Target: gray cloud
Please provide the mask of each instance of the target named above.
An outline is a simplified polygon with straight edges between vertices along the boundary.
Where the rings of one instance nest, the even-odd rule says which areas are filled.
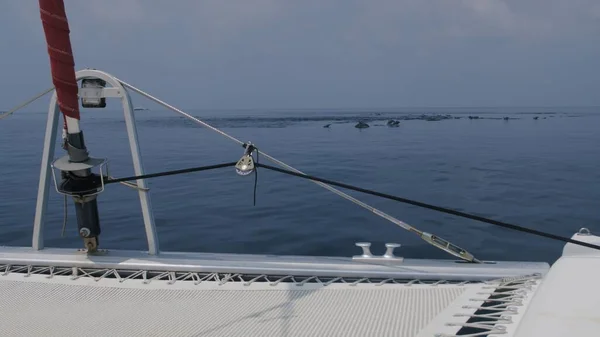
[[[200,92],[194,96],[207,106],[231,107],[246,106],[390,106],[421,105],[600,104],[596,93],[600,85],[596,61],[600,55],[600,3],[596,0],[357,0],[329,1],[235,0],[221,1],[179,0],[175,1],[125,0],[84,1],[68,0],[66,6],[71,25],[76,61],[79,67],[90,66],[108,69],[126,78],[141,82],[163,93],[166,88],[151,81],[147,69],[154,69],[166,83],[191,86]],[[8,34],[1,47],[5,50],[20,50],[20,56],[8,60],[24,62],[30,77],[47,78],[47,59],[36,1],[11,1],[2,15],[11,16],[0,22],[0,34]],[[167,95],[188,104],[194,104],[187,93],[170,90]],[[9,75],[15,73],[10,61],[0,69]]]

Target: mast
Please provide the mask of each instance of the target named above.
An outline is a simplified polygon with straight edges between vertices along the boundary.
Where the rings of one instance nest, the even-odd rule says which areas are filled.
[[[47,44],[51,70],[52,80],[56,91],[59,107],[64,116],[63,133],[64,147],[68,154],[68,164],[79,164],[79,169],[68,169],[68,165],[61,169],[62,180],[59,189],[66,194],[72,196],[75,203],[79,235],[84,239],[85,247],[91,252],[96,251],[98,244],[98,237],[101,232],[96,195],[101,183],[98,175],[92,173],[90,168],[95,165],[89,165],[90,158],[84,140],[83,132],[80,128],[80,115],[78,99],[78,87],[75,74],[74,61],[70,39],[70,31],[63,0],[39,0],[40,13]]]

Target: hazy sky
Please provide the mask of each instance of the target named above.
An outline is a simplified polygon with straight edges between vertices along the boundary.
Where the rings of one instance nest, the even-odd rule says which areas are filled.
[[[300,0],[162,0],[105,0],[97,1],[65,0],[77,68],[91,67],[105,70],[180,107],[195,108],[335,108],[435,106],[513,106],[600,105],[600,0]],[[0,109],[6,109],[51,84],[49,65],[37,0],[1,0],[0,23],[1,76]]]

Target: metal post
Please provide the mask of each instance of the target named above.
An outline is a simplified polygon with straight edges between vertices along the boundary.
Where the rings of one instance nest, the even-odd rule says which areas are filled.
[[[143,175],[144,173],[137,136],[137,132],[134,113],[129,94],[121,85],[119,81],[123,94],[122,103],[129,141],[135,175]],[[151,203],[150,196],[147,190],[147,185],[145,179],[140,179],[136,181],[139,188],[138,190],[145,227],[147,237],[149,254],[152,255],[157,255],[159,252],[159,246]]]
[[[60,112],[57,102],[57,96],[55,91],[51,99],[48,112],[48,116],[44,141],[44,146],[42,156],[41,168],[39,181],[33,232],[32,247],[35,250],[42,250],[44,247],[44,232],[45,218],[47,207],[48,192],[51,179],[51,164],[54,156],[57,132]]]

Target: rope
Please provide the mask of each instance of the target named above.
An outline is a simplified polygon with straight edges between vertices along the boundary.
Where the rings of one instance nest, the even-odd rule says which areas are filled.
[[[64,237],[67,223],[68,215],[68,210],[67,195],[64,195],[63,210],[63,224],[61,233],[61,237]]]
[[[253,196],[253,206],[256,206],[256,195],[257,189],[258,175],[258,171],[256,168],[254,171],[255,181],[254,179]],[[259,164],[259,151],[260,150],[256,149],[256,161],[255,159],[256,164]]]
[[[446,322],[447,326],[459,327],[459,330],[452,334],[438,334],[435,336],[444,337],[456,337],[463,336],[480,337],[506,334],[507,325],[516,323],[511,316],[519,314],[519,307],[523,306],[523,301],[533,293],[538,284],[539,276],[531,276],[515,280],[502,281],[492,288],[492,291],[477,292],[476,295],[483,295],[486,297],[470,297],[468,301],[479,302],[476,304],[463,306],[462,310],[452,316],[455,317],[468,317],[467,321],[453,322]]]
[[[105,184],[119,183],[122,182],[150,178],[166,176],[179,174],[195,172],[204,171],[221,168],[235,166],[237,162],[230,162],[226,163],[206,166],[189,168],[177,170],[160,172],[158,173],[146,174],[137,176],[133,176],[121,178],[108,178],[105,182]]]
[[[126,181],[121,181],[120,183],[125,186],[135,189],[139,191],[144,191],[146,192],[150,190],[149,188],[143,188],[134,183]],[[114,176],[107,175],[107,177],[109,180],[113,180],[118,179],[113,177]]]
[[[15,112],[28,105],[40,98],[42,97],[53,90],[54,90],[54,86],[49,88],[36,95],[30,99],[21,104],[6,112],[2,114],[0,114],[0,120],[11,115]]]
[[[285,170],[265,164],[256,163],[256,167],[261,167],[270,170],[314,181],[318,181],[324,183],[352,190],[359,192],[376,196],[436,211],[461,217],[486,223],[501,227],[539,236],[583,246],[589,248],[600,250],[600,246],[549,233],[544,232],[483,217],[450,209],[396,196],[391,195],[370,190],[342,183],[330,180],[308,175]]]

